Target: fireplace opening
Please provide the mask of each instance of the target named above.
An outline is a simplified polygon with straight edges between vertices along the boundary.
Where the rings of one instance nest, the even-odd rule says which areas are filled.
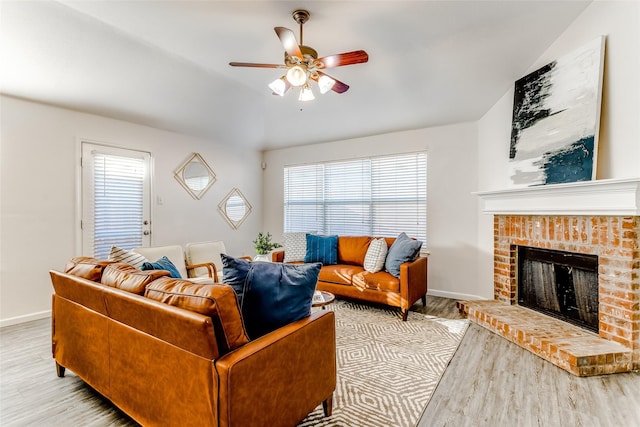
[[[518,277],[517,282],[518,304],[552,316],[597,333],[599,328],[598,309],[598,259],[597,255],[591,255],[523,246],[519,246],[517,254],[518,258]]]

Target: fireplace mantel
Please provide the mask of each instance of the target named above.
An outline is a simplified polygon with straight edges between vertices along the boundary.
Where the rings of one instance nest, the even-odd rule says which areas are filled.
[[[487,191],[472,193],[479,196],[483,203],[482,212],[488,214],[543,215],[583,215],[612,216],[640,216],[640,178],[619,180],[609,179],[511,189],[492,191]]]

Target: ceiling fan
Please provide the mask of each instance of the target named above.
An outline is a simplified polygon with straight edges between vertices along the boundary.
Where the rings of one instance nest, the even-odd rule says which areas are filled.
[[[293,19],[299,24],[300,32],[299,45],[292,30],[282,27],[275,27],[274,29],[285,50],[284,59],[284,64],[269,64],[234,62],[230,62],[229,66],[264,68],[280,68],[287,69],[286,74],[269,84],[274,94],[282,96],[292,87],[302,87],[298,98],[301,102],[315,99],[310,83],[311,79],[317,83],[321,94],[323,94],[331,90],[339,94],[343,93],[350,89],[348,85],[326,74],[323,69],[368,62],[368,55],[364,50],[360,50],[327,56],[319,58],[316,50],[303,44],[303,24],[308,21],[310,14],[307,10],[295,10],[292,14]]]

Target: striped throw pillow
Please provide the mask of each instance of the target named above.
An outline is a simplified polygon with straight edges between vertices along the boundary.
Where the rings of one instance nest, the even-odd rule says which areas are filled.
[[[112,246],[109,256],[109,260],[117,262],[123,262],[128,264],[139,269],[141,268],[142,264],[149,261],[143,256],[134,252],[123,249],[116,246]]]

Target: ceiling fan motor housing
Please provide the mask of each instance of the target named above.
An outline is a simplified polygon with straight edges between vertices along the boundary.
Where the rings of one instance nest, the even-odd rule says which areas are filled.
[[[318,54],[316,50],[308,46],[302,45],[299,46],[299,47],[302,54],[304,58],[308,60],[310,57],[313,61],[314,60],[318,58]],[[285,52],[284,55],[285,63],[288,64],[293,62],[287,52]]]

